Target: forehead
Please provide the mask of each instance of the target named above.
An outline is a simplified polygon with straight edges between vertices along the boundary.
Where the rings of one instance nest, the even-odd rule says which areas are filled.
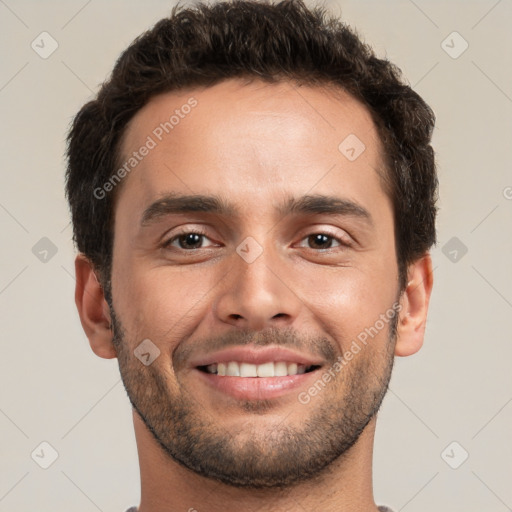
[[[343,90],[334,87],[298,86],[291,82],[268,83],[257,80],[247,83],[235,78],[213,86],[166,93],[155,97],[135,115],[127,127],[122,141],[119,163],[127,171],[117,192],[121,197],[126,195],[132,206],[141,208],[165,192],[176,191],[186,194],[223,191],[225,195],[239,201],[241,207],[251,208],[268,203],[269,195],[278,195],[286,189],[287,196],[302,195],[312,190],[318,193],[327,193],[342,185],[349,194],[354,193],[354,184],[382,194],[379,174],[384,173],[381,156],[381,144],[371,115],[365,106]]]

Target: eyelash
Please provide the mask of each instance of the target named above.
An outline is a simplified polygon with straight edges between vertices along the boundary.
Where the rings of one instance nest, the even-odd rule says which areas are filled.
[[[190,234],[193,234],[208,238],[207,234],[199,229],[195,230],[189,230],[178,233],[171,238],[167,241],[163,243],[162,247],[165,249],[169,248],[173,242],[177,240],[182,236]],[[341,247],[350,247],[351,244],[339,237],[337,237],[328,232],[322,231],[315,231],[303,237],[301,241],[306,239],[314,235],[323,235],[339,243]],[[185,249],[178,247],[173,247],[179,251],[190,252],[196,251],[202,248],[189,249]],[[329,247],[325,249],[316,249],[317,252],[322,251],[327,251],[332,249],[336,249],[336,247]],[[308,249],[316,250],[315,249],[308,247]]]

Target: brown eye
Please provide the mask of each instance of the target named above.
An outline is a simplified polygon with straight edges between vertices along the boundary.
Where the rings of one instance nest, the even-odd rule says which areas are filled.
[[[171,247],[183,250],[190,250],[199,249],[203,248],[203,243],[205,239],[208,240],[205,234],[197,232],[184,232],[173,237],[164,243],[163,247],[167,248]]]
[[[316,234],[308,235],[308,243],[311,248],[315,248],[324,249],[331,248],[333,240],[332,236],[321,233]]]
[[[187,249],[193,248],[194,249],[200,248],[202,244],[202,237],[204,236],[196,233],[186,233],[188,234],[181,235],[177,238],[180,248]]]

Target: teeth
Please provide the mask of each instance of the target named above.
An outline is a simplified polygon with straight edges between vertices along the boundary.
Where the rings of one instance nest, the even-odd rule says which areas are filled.
[[[256,377],[258,376],[257,371],[257,366],[253,364],[246,363],[242,363],[239,365],[240,369],[240,376],[243,377]],[[237,365],[236,361],[233,364]]]
[[[211,374],[216,374],[220,376],[255,377],[275,377],[300,374],[304,374],[306,370],[306,365],[294,363],[278,362],[269,362],[257,365],[243,362],[239,363],[235,361],[231,361],[226,363],[211,364],[206,367],[207,372]]]
[[[226,373],[227,376],[240,376],[240,372],[239,365],[235,362],[229,362],[227,366]]]
[[[297,363],[289,363],[287,366],[287,370],[289,375],[294,375],[298,373],[298,367]]]
[[[284,362],[278,362],[274,364],[274,368],[275,376],[285,376],[288,374],[287,369],[287,364]]]
[[[257,366],[257,373],[258,377],[274,377],[275,373],[274,364],[273,362],[269,362],[267,363],[261,364]]]

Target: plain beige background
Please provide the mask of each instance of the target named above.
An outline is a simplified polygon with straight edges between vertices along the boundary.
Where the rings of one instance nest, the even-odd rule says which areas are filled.
[[[449,1],[333,1],[326,4],[372,44],[380,56],[388,55],[437,113],[435,141],[441,186],[438,245],[434,251],[435,283],[425,344],[417,355],[397,360],[390,388],[379,416],[375,449],[374,489],[377,502],[401,511],[504,512],[512,509],[512,335],[512,171],[510,154],[512,129],[512,4],[509,0]],[[1,149],[0,223],[2,238],[0,277],[1,384],[0,399],[0,512],[42,511],[121,512],[139,501],[139,470],[129,402],[121,382],[116,360],[105,361],[93,355],[80,325],[74,302],[74,256],[68,210],[63,191],[65,137],[71,117],[97,90],[121,52],[133,38],[170,12],[172,1],[58,1],[0,0],[0,33],[2,64],[0,69]],[[32,47],[46,30],[59,46],[44,60]],[[58,457],[46,470],[40,466],[52,461],[52,449],[41,442],[50,443]]]

